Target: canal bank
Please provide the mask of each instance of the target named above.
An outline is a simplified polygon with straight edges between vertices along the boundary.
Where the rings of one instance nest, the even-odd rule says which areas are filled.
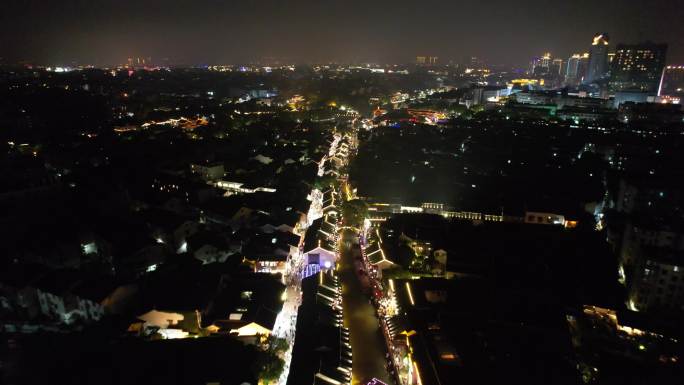
[[[352,369],[353,375],[353,384],[364,384],[372,378],[376,378],[388,384],[392,383],[386,368],[386,347],[375,311],[367,296],[355,270],[354,258],[360,254],[359,246],[354,235],[346,230],[340,249],[341,255],[339,267],[339,274],[342,284],[342,291],[344,314],[344,324],[350,331],[353,359]]]

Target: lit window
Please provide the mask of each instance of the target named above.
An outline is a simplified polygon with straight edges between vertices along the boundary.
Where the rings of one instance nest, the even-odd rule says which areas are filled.
[[[231,313],[229,316],[229,320],[241,320],[243,314],[241,313]]]

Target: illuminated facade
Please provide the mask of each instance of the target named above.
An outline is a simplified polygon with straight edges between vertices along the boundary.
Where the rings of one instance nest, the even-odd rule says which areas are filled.
[[[192,173],[201,177],[203,180],[208,181],[218,180],[224,176],[225,172],[224,165],[220,163],[214,163],[210,164],[191,164],[190,167]]]
[[[587,75],[584,81],[585,84],[590,84],[599,80],[607,74],[609,69],[608,64],[608,56],[609,38],[607,34],[597,34],[593,39],[589,55],[589,63],[587,71]]]
[[[417,56],[416,59],[416,63],[420,65],[436,65],[437,63],[438,57],[434,56]]]
[[[352,350],[350,339],[349,329],[344,326],[342,302],[342,289],[340,281],[332,269],[306,278],[302,282],[302,295],[301,304],[298,309],[296,333],[294,343],[291,362],[286,384],[291,385],[318,384],[347,385],[352,383]]]
[[[684,95],[684,65],[680,65],[678,66],[667,66],[664,71],[662,81],[660,85],[659,92],[659,96],[663,96]]]
[[[663,44],[643,43],[641,44],[621,44],[617,46],[615,59],[613,60],[611,74],[610,84],[611,90],[615,92],[624,91],[635,91],[644,92],[655,95],[658,91],[665,64],[667,45]]]
[[[337,249],[338,232],[336,223],[329,222],[330,219],[327,215],[322,218],[316,219],[307,230],[303,247],[303,253],[304,259],[309,267],[305,272],[305,276],[312,274],[324,269],[330,269],[335,266],[338,258]]]
[[[681,310],[684,305],[684,268],[679,260],[680,251],[665,250],[651,247],[643,247],[640,251],[642,263],[634,269],[635,277],[628,284],[628,295],[629,305],[633,310],[644,311],[655,308],[668,308]]]
[[[558,58],[556,58],[551,62],[550,69],[550,73],[554,75],[560,75],[562,74],[563,64],[563,60]]]
[[[581,54],[577,53],[571,56],[567,61],[566,69],[565,74],[565,80],[567,84],[572,84],[574,85],[582,83],[587,74],[587,72],[589,61],[589,53],[585,53]]]
[[[547,52],[541,57],[533,59],[531,66],[531,75],[547,75],[551,74],[552,70],[552,65],[553,61],[551,57],[551,54]]]

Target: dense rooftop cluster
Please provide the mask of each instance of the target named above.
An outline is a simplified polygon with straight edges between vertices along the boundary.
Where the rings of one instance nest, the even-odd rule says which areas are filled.
[[[569,84],[562,89],[551,58],[536,60],[529,77],[474,61],[465,65],[437,66],[433,56],[414,66],[346,65],[180,68],[51,69],[34,67],[0,69],[0,221],[3,233],[0,264],[1,377],[11,383],[55,382],[208,383],[348,384],[357,379],[375,384],[389,380],[402,385],[460,383],[675,383],[681,372],[684,287],[683,115],[674,94],[658,99],[628,90],[604,94],[611,82],[605,76],[590,84]],[[134,363],[144,359],[162,369],[142,371]],[[44,371],[30,370],[44,361]]]

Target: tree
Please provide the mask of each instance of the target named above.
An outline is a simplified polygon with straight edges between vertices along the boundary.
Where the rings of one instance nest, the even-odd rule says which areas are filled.
[[[259,352],[255,365],[258,379],[265,384],[269,384],[277,382],[284,369],[285,361],[272,351],[268,350],[269,351]]]
[[[317,178],[314,182],[314,188],[316,188],[320,190],[324,190],[328,189],[331,185],[336,185],[337,181],[335,177],[331,175],[324,175],[322,176]]]
[[[283,338],[279,338],[272,335],[271,335],[268,340],[269,346],[269,350],[277,354],[280,354],[286,352],[289,347],[289,344],[287,340]]]
[[[480,104],[478,104],[471,107],[470,106],[470,111],[474,113],[476,113],[484,111],[484,105]]]
[[[451,104],[449,108],[450,112],[457,115],[460,115],[464,113],[468,110],[466,106],[455,103],[453,104]]]
[[[286,339],[277,337],[270,335],[265,344],[262,344],[262,350],[259,351],[257,359],[254,365],[254,369],[259,379],[265,384],[277,382],[283,372],[285,363],[282,357],[287,350],[289,345]]]
[[[357,199],[353,199],[343,203],[341,209],[344,220],[347,225],[355,227],[360,227],[364,220],[367,216],[368,212],[368,208],[367,204],[363,200]]]

